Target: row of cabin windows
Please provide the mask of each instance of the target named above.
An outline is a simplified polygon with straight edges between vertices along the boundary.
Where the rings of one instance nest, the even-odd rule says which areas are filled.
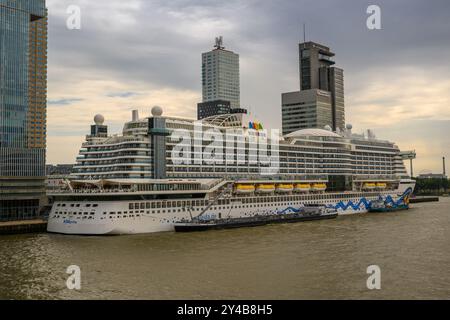
[[[239,198],[239,202],[240,201],[245,204],[256,203],[268,203],[277,202],[298,201],[311,200],[332,199],[337,197],[334,195],[321,194],[319,195],[293,196],[263,197],[249,198]],[[192,201],[177,201],[155,202],[129,203],[129,210],[138,209],[152,209],[180,207],[193,206],[203,206],[208,205],[208,200],[196,200]],[[339,197],[340,199],[345,198],[352,198],[356,196],[363,196],[363,194],[341,194]],[[230,199],[224,199],[217,202],[218,205],[230,205]]]
[[[94,204],[89,203],[85,204],[85,207],[98,207],[98,204]],[[72,203],[71,205],[70,203],[70,207],[79,207],[82,205],[79,203],[75,203],[77,204]],[[55,206],[60,207],[66,207],[66,204],[64,203],[59,203]]]
[[[62,212],[55,212],[55,214],[60,214],[77,215],[81,215],[79,216],[83,215],[87,216],[88,215],[95,215],[95,212],[89,212],[91,213],[85,212],[64,212],[60,211]]]
[[[258,203],[268,203],[276,202],[297,201],[314,200],[327,199],[332,199],[337,197],[335,195],[323,194],[318,195],[292,196],[263,197],[249,198],[238,198],[243,204]],[[129,210],[140,209],[154,209],[178,207],[203,206],[209,205],[207,200],[199,200],[187,201],[175,201],[155,202],[129,203]],[[339,195],[340,200],[341,198],[349,199],[357,196],[362,197],[364,194],[343,194]],[[218,200],[217,205],[230,205],[230,199],[229,199]],[[93,204],[87,203],[84,207],[98,207],[98,204]],[[66,203],[58,203],[56,207],[66,207]],[[71,203],[69,207],[80,207],[79,203],[75,204]]]
[[[254,208],[265,207],[265,205],[261,204],[250,205],[234,205],[221,207],[213,206],[212,208],[215,210],[237,209],[246,208]],[[144,209],[140,211],[129,211],[131,212],[125,211],[123,213],[123,217],[135,217],[136,212],[136,217],[140,217],[139,213],[144,213]],[[168,213],[185,212],[185,208],[181,209],[168,209],[167,212]],[[79,212],[78,215],[94,215],[93,211],[92,213],[83,212]],[[155,210],[151,213],[166,213],[166,211],[166,210]],[[294,202],[285,203],[285,205],[295,205],[299,203],[294,201]],[[122,211],[117,212],[117,217],[122,218]],[[116,212],[109,212],[109,215],[116,216]],[[200,211],[202,208],[193,208],[193,211]],[[74,216],[78,214],[75,212],[68,212],[69,215],[73,214]],[[64,212],[56,212],[55,214],[59,215],[60,214],[64,214]],[[348,195],[344,198],[351,198],[352,195]],[[103,215],[107,215],[107,212],[103,212]],[[244,199],[247,200],[255,200],[253,199]],[[275,207],[275,204],[270,205]],[[355,201],[358,199],[351,199]],[[148,210],[146,214],[150,213]],[[274,202],[273,200],[268,202]],[[91,217],[88,218],[91,219]]]

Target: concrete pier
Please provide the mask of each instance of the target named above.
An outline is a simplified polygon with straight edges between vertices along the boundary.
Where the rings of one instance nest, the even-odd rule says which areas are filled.
[[[421,196],[413,198],[410,199],[410,203],[415,203],[432,202],[437,202],[439,201],[439,197],[435,196]]]
[[[47,221],[42,219],[37,219],[33,220],[11,221],[4,222],[0,222],[0,235],[11,234],[36,233],[39,232],[45,232],[47,228]]]

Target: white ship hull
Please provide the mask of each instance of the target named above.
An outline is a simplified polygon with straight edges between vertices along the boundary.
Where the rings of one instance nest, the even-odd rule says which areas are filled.
[[[175,223],[183,219],[190,219],[190,215],[197,216],[204,210],[204,206],[192,207],[192,212],[180,207],[150,208],[151,201],[110,201],[106,202],[82,201],[77,202],[63,201],[56,201],[52,208],[48,223],[48,231],[55,233],[83,235],[111,235],[147,233],[173,231]],[[231,198],[229,205],[215,205],[209,208],[201,217],[206,220],[218,218],[233,217],[247,217],[259,214],[276,214],[291,213],[300,209],[303,205],[318,204],[324,204],[337,209],[340,215],[363,213],[367,212],[372,201],[378,200],[380,196],[391,199],[395,202],[400,200],[412,192],[413,187],[404,186],[405,190],[390,191],[363,194],[350,192],[329,194],[325,193],[321,194],[275,196],[271,197],[274,201],[270,202],[263,201],[264,197],[258,197],[262,200],[249,203],[242,201],[246,197],[239,197]]]

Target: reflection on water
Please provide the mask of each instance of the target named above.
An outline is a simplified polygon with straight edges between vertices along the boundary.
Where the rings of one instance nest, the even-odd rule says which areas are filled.
[[[439,203],[415,204],[412,210],[386,214],[369,214],[340,217],[336,220],[330,220],[242,229],[186,234],[165,233],[144,235],[105,237],[84,237],[43,234],[0,237],[0,299],[224,299],[338,299],[342,298],[397,299],[419,299],[450,298],[450,198],[442,198]],[[80,266],[82,274],[82,291],[71,291],[66,288],[66,267],[74,264]],[[381,267],[382,290],[369,291],[366,287],[366,268],[373,263]]]

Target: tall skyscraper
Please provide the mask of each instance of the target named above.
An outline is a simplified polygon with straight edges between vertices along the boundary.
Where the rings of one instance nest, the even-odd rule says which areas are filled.
[[[45,0],[0,0],[0,220],[15,220],[32,218],[38,216],[40,206],[45,196],[45,163],[46,129],[47,72],[47,11],[45,5]]]
[[[218,37],[213,50],[202,54],[202,93],[203,99],[202,103],[197,106],[199,110],[198,114],[205,114],[213,115],[216,108],[219,115],[224,101],[230,101],[230,109],[240,108],[240,87],[239,64],[239,55],[224,48],[222,37]],[[215,103],[219,101],[222,103]]]
[[[339,130],[343,130],[345,126],[344,81],[343,70],[333,66],[335,63],[332,59],[335,55],[328,47],[312,42],[299,43],[299,50],[300,92],[295,92],[282,94],[283,130],[284,135],[297,130],[308,128],[323,128],[324,124],[330,126],[334,131]]]

